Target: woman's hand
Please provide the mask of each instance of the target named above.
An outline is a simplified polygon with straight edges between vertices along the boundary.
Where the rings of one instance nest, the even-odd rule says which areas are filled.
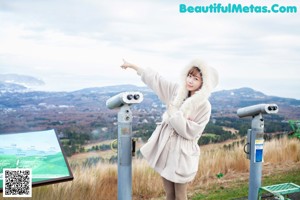
[[[174,115],[178,110],[178,108],[172,104],[169,104],[167,108],[167,113],[168,113],[170,117]]]
[[[137,65],[127,62],[124,58],[123,61],[124,62],[121,66],[121,68],[125,69],[130,68],[136,70],[134,71],[138,71],[139,67]]]

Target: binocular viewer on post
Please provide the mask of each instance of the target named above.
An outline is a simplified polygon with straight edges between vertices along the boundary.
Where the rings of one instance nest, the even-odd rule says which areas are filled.
[[[135,140],[132,140],[132,113],[130,109],[130,105],[135,104],[141,103],[143,100],[143,94],[139,92],[122,92],[110,98],[106,101],[106,106],[110,109],[120,108],[118,112],[118,146],[118,200],[128,200],[132,199],[132,156],[135,152]]]
[[[276,104],[258,104],[256,105],[250,106],[238,109],[237,112],[238,117],[242,118],[243,117],[248,117],[248,116],[252,117],[251,128],[252,129],[248,129],[247,136],[247,142],[244,147],[244,151],[247,155],[247,157],[250,161],[249,189],[248,194],[248,200],[258,199],[258,193],[261,186],[262,168],[263,157],[264,141],[264,123],[263,114],[273,114],[277,113],[279,109]]]
[[[255,116],[261,113],[262,114],[273,114],[278,112],[278,106],[275,104],[257,104],[257,105],[241,108],[237,110],[237,114],[240,118],[250,116]]]
[[[110,98],[106,101],[106,105],[109,109],[113,109],[121,107],[126,104],[128,105],[141,103],[143,100],[143,94],[139,92],[122,92]]]

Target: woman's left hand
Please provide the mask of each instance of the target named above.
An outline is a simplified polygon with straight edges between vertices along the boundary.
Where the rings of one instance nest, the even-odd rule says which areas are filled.
[[[172,104],[169,104],[167,108],[167,113],[170,115],[168,116],[173,116],[178,110],[178,108]]]

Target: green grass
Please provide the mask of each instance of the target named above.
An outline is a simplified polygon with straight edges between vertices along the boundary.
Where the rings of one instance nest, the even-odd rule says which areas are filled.
[[[215,138],[217,137],[217,135],[212,133],[205,133],[205,136]]]
[[[202,193],[194,194],[192,198],[194,200],[206,200],[227,199],[231,199],[240,198],[248,196],[248,180],[244,181],[234,181],[231,183],[226,183],[226,186],[223,185],[223,183],[215,184],[210,187],[207,189]],[[275,185],[273,184],[287,183],[291,182],[300,185],[300,169],[281,173],[280,174],[276,174],[265,177],[263,177],[262,182],[262,186]]]

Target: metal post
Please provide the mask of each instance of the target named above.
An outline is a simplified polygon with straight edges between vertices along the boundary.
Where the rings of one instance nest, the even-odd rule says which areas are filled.
[[[264,131],[264,121],[261,113],[253,117],[251,126],[250,143],[250,168],[249,187],[248,200],[256,200],[258,197],[258,193],[259,189],[261,186],[262,166],[263,158],[263,145],[264,141],[263,137]]]
[[[118,113],[118,200],[128,200],[132,199],[132,157],[131,153],[132,135],[132,113],[129,106],[126,104],[124,105],[123,105]]]
[[[118,200],[132,200],[132,113],[130,109],[130,105],[141,103],[143,99],[143,94],[139,92],[122,92],[110,98],[106,102],[106,106],[110,109],[120,108],[118,115]]]
[[[259,188],[261,187],[262,165],[263,159],[263,147],[264,141],[263,137],[264,131],[264,120],[261,114],[273,114],[278,112],[278,106],[275,104],[259,104],[250,106],[238,109],[237,114],[240,118],[245,117],[249,117],[249,116],[253,117],[251,125],[251,129],[248,130],[247,137],[247,143],[244,147],[244,150],[247,155],[248,160],[250,157],[250,168],[249,187],[248,200],[256,200],[258,197]],[[245,148],[247,144],[247,151]],[[250,144],[250,149],[249,147]]]

